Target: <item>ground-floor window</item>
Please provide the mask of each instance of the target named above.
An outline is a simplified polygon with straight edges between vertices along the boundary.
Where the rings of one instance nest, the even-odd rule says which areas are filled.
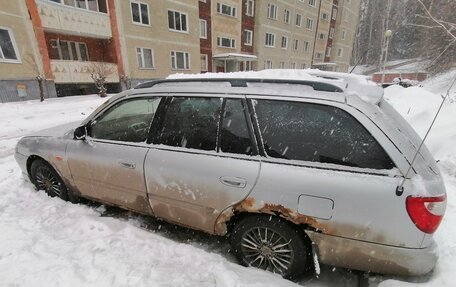
[[[190,54],[187,52],[185,52],[171,51],[171,63],[172,69],[185,70],[191,69],[190,68]]]
[[[15,44],[13,35],[11,30],[4,28],[0,28],[0,61],[6,61],[11,60],[15,61],[19,60],[16,46]]]
[[[138,64],[138,68],[143,69],[153,69],[154,67],[154,63],[153,50],[149,48],[136,48]]]

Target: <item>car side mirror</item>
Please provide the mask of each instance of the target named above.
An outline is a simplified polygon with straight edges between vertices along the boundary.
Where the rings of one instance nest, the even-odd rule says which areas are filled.
[[[85,140],[87,136],[87,131],[86,126],[78,126],[74,131],[74,139],[77,140]]]

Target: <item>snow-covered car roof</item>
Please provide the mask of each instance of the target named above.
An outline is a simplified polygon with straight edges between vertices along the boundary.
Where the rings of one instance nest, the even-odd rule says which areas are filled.
[[[345,73],[330,72],[311,69],[300,70],[292,69],[268,69],[270,70],[225,73],[182,74],[175,74],[171,75],[165,80],[161,80],[148,82],[138,85],[136,89],[146,88],[155,86],[159,84],[170,83],[175,85],[181,81],[185,86],[192,82],[199,82],[198,80],[209,82],[218,81],[223,81],[230,82],[232,86],[246,86],[246,83],[277,84],[283,84],[285,83],[306,85],[311,87],[316,91],[345,93],[345,97],[355,95],[367,102],[377,104],[381,99],[383,95],[383,89],[365,76]]]

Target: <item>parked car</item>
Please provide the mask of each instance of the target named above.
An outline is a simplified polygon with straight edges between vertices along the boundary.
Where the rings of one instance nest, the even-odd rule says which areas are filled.
[[[434,268],[438,255],[433,236],[445,212],[446,194],[441,176],[433,158],[424,145],[417,154],[421,140],[406,121],[382,98],[382,89],[374,84],[357,80],[337,73],[315,72],[310,80],[227,78],[172,79],[148,82],[111,98],[82,122],[50,129],[22,138],[17,145],[15,157],[24,173],[39,190],[44,190],[50,195],[75,202],[81,197],[131,210],[212,234],[229,236],[233,251],[241,264],[271,271],[288,278],[296,278],[315,262],[378,273],[417,275],[428,273]],[[410,172],[402,185],[410,166]]]

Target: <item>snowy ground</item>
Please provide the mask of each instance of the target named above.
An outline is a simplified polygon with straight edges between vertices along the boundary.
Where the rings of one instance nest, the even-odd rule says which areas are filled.
[[[30,132],[60,124],[82,119],[104,101],[96,96],[85,96],[46,100],[43,104],[37,101],[0,104],[0,236],[0,286],[233,286],[295,286],[295,284],[268,273],[236,265],[231,255],[227,254],[229,247],[224,239],[210,236],[119,210],[91,205],[75,205],[35,192],[31,185],[24,181],[20,171],[13,158],[15,144],[20,137]],[[369,281],[371,286],[403,286],[420,282],[425,286],[454,286],[452,278],[456,271],[456,229],[452,223],[456,221],[456,201],[453,197],[456,190],[456,103],[446,103],[426,144],[434,154],[444,174],[448,193],[448,203],[447,212],[442,225],[435,236],[439,244],[441,257],[433,274],[416,278],[393,278],[381,276],[372,277]],[[420,134],[424,134],[441,99],[440,95],[448,81],[448,75],[429,80],[423,88],[388,87],[386,97],[410,122]],[[312,277],[304,278],[299,284],[309,286],[357,286],[358,277],[346,270],[324,266],[320,281]]]

